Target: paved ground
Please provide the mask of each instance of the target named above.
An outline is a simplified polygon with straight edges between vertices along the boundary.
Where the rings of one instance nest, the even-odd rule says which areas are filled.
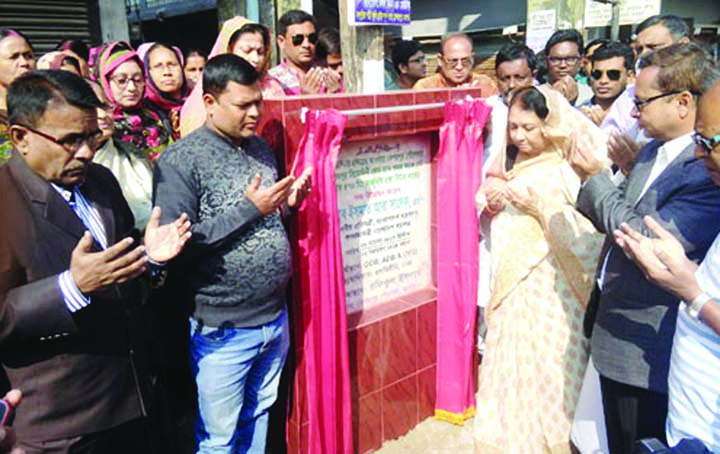
[[[380,450],[376,451],[377,454],[421,454],[471,454],[473,450],[473,419],[468,419],[463,427],[431,418],[427,418],[407,434],[399,439],[386,442]]]

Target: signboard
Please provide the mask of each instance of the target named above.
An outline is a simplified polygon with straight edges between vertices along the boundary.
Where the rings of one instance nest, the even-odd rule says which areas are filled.
[[[428,134],[392,137],[369,141],[343,144],[336,168],[336,182],[338,194],[338,210],[341,228],[347,306],[348,312],[359,311],[432,285],[431,265],[430,215],[432,206],[431,193],[430,142]]]
[[[620,9],[619,13],[620,21],[620,25],[636,24],[653,15],[660,14],[661,8],[661,0],[624,0],[620,2]],[[612,9],[612,5],[597,2],[593,0],[586,0],[584,23],[586,27],[602,27],[611,25]]]
[[[411,4],[410,0],[348,0],[348,23],[351,25],[407,25],[411,23],[410,11],[411,9]]]
[[[547,10],[528,11],[528,19],[526,35],[526,45],[532,49],[536,53],[544,49],[545,44],[556,30],[556,9],[545,9]]]

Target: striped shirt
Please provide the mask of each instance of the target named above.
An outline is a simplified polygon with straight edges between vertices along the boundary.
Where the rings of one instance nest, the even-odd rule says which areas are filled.
[[[685,303],[681,303],[673,344],[668,382],[669,388],[669,410],[667,424],[667,434],[670,445],[675,447],[682,439],[694,438],[703,442],[707,448],[716,453],[720,453],[720,336],[701,321],[693,319],[685,312]],[[699,287],[715,301],[707,304],[716,304],[720,299],[720,236],[718,236],[695,274]]]
[[[99,214],[89,201],[85,198],[77,187],[71,191],[56,185],[51,184],[54,189],[64,198],[73,209],[83,223],[88,229],[97,243],[104,249],[107,247],[107,239],[104,226]],[[58,275],[58,284],[61,291],[67,308],[72,313],[85,307],[90,304],[90,298],[83,295],[77,287],[68,269]]]

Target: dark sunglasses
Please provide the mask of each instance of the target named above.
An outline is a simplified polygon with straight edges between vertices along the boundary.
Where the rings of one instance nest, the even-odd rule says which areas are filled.
[[[719,134],[712,138],[707,138],[703,136],[697,132],[694,132],[692,136],[694,143],[702,149],[705,153],[709,155],[712,151],[720,142],[720,134]]]
[[[310,44],[315,45],[318,41],[318,34],[314,32],[309,34],[296,34],[291,37],[291,41],[294,46],[300,46],[304,41],[306,36]]]
[[[599,81],[602,77],[605,73],[610,81],[617,81],[621,79],[622,73],[620,70],[614,69],[604,71],[600,70],[591,70],[591,76],[594,80]]]

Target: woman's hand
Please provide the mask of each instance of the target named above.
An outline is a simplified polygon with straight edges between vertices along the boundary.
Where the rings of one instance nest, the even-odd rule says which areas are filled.
[[[506,192],[507,194],[507,200],[514,206],[521,211],[538,219],[540,219],[542,211],[542,202],[538,194],[534,191],[532,187],[527,187],[527,192],[520,189],[508,187]]]
[[[506,198],[505,189],[507,185],[507,181],[501,178],[493,177],[489,176],[485,182],[482,189],[487,202],[487,211],[493,214],[503,210],[506,204]]]

